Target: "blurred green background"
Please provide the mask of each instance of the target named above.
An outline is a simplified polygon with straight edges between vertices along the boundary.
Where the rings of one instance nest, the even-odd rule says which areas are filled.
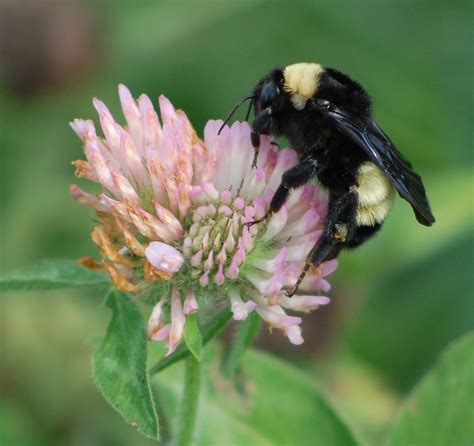
[[[340,267],[332,277],[331,305],[306,318],[304,326],[305,344],[300,348],[291,347],[282,337],[261,332],[257,345],[291,361],[310,375],[360,438],[371,444],[380,444],[403,398],[451,340],[474,327],[472,219],[473,215],[472,144],[473,15],[471,2],[411,1],[324,2],[308,1],[143,1],[3,0],[0,4],[0,52],[1,272],[29,264],[43,257],[75,258],[96,253],[88,235],[93,223],[91,211],[71,200],[67,187],[73,180],[71,161],[82,157],[82,146],[67,124],[76,117],[97,119],[90,100],[96,95],[107,103],[120,121],[116,84],[125,83],[137,97],[142,91],[154,99],[162,92],[187,113],[200,135],[207,119],[223,117],[237,100],[249,92],[256,80],[274,66],[303,61],[315,61],[345,71],[363,84],[374,98],[376,118],[423,177],[437,222],[431,229],[418,225],[407,203],[399,199],[381,234],[355,254],[342,254]],[[0,444],[4,445],[107,445],[152,444],[124,423],[100,397],[91,379],[90,358],[104,332],[109,316],[99,292],[58,292],[2,294],[1,298]]]

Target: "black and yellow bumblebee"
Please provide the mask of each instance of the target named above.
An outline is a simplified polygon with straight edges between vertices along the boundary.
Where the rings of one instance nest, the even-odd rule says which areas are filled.
[[[255,149],[254,167],[257,159],[261,135],[285,136],[299,155],[299,163],[285,172],[264,218],[249,224],[260,223],[282,207],[292,189],[297,188],[315,178],[329,192],[329,206],[323,234],[310,252],[300,276],[289,296],[294,294],[311,265],[318,266],[323,262],[337,256],[342,249],[356,248],[379,231],[393,203],[396,192],[411,204],[418,222],[429,227],[435,222],[421,179],[390,139],[372,118],[372,105],[369,96],[359,83],[339,71],[313,63],[299,63],[280,68],[275,68],[259,81],[249,97],[255,116],[252,125],[251,141]]]

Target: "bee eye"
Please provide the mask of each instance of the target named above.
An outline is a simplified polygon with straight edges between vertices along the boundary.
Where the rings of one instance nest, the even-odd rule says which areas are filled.
[[[316,102],[318,107],[323,110],[328,110],[331,108],[331,104],[328,100],[324,99],[318,99]]]
[[[272,82],[267,82],[263,87],[260,94],[260,100],[262,104],[262,107],[265,108],[272,105],[274,101],[279,94],[279,90],[277,86]]]

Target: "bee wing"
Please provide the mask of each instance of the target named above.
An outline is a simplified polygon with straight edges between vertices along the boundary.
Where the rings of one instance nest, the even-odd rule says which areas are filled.
[[[339,131],[354,141],[368,154],[373,161],[385,174],[401,196],[411,204],[417,219],[423,225],[430,226],[435,222],[421,178],[412,168],[410,163],[397,149],[390,139],[372,119],[362,121],[359,119],[350,117],[339,109],[335,109],[328,112]]]

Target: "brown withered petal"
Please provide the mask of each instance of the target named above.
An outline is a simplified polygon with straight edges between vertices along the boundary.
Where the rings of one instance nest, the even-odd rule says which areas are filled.
[[[83,160],[76,160],[71,163],[75,168],[75,176],[78,178],[86,178],[90,180],[97,181],[98,179],[91,165],[87,161]]]
[[[132,283],[120,272],[113,266],[104,260],[103,264],[111,278],[115,286],[123,291],[128,292],[136,292],[140,290],[140,286]]]
[[[136,255],[140,257],[145,257],[145,249],[143,245],[138,241],[129,225],[122,220],[116,217],[115,220],[117,226],[121,231],[125,240],[126,246]]]
[[[127,266],[131,266],[134,264],[118,252],[117,248],[115,247],[104,226],[98,224],[91,233],[91,239],[99,248],[104,257],[106,257],[114,263]]]
[[[168,281],[173,277],[173,273],[163,271],[156,268],[145,258],[144,265],[144,277],[146,281],[151,283],[160,280]]]
[[[87,268],[95,271],[99,271],[104,269],[102,262],[98,262],[90,256],[88,256],[77,259],[77,264],[78,264]]]

